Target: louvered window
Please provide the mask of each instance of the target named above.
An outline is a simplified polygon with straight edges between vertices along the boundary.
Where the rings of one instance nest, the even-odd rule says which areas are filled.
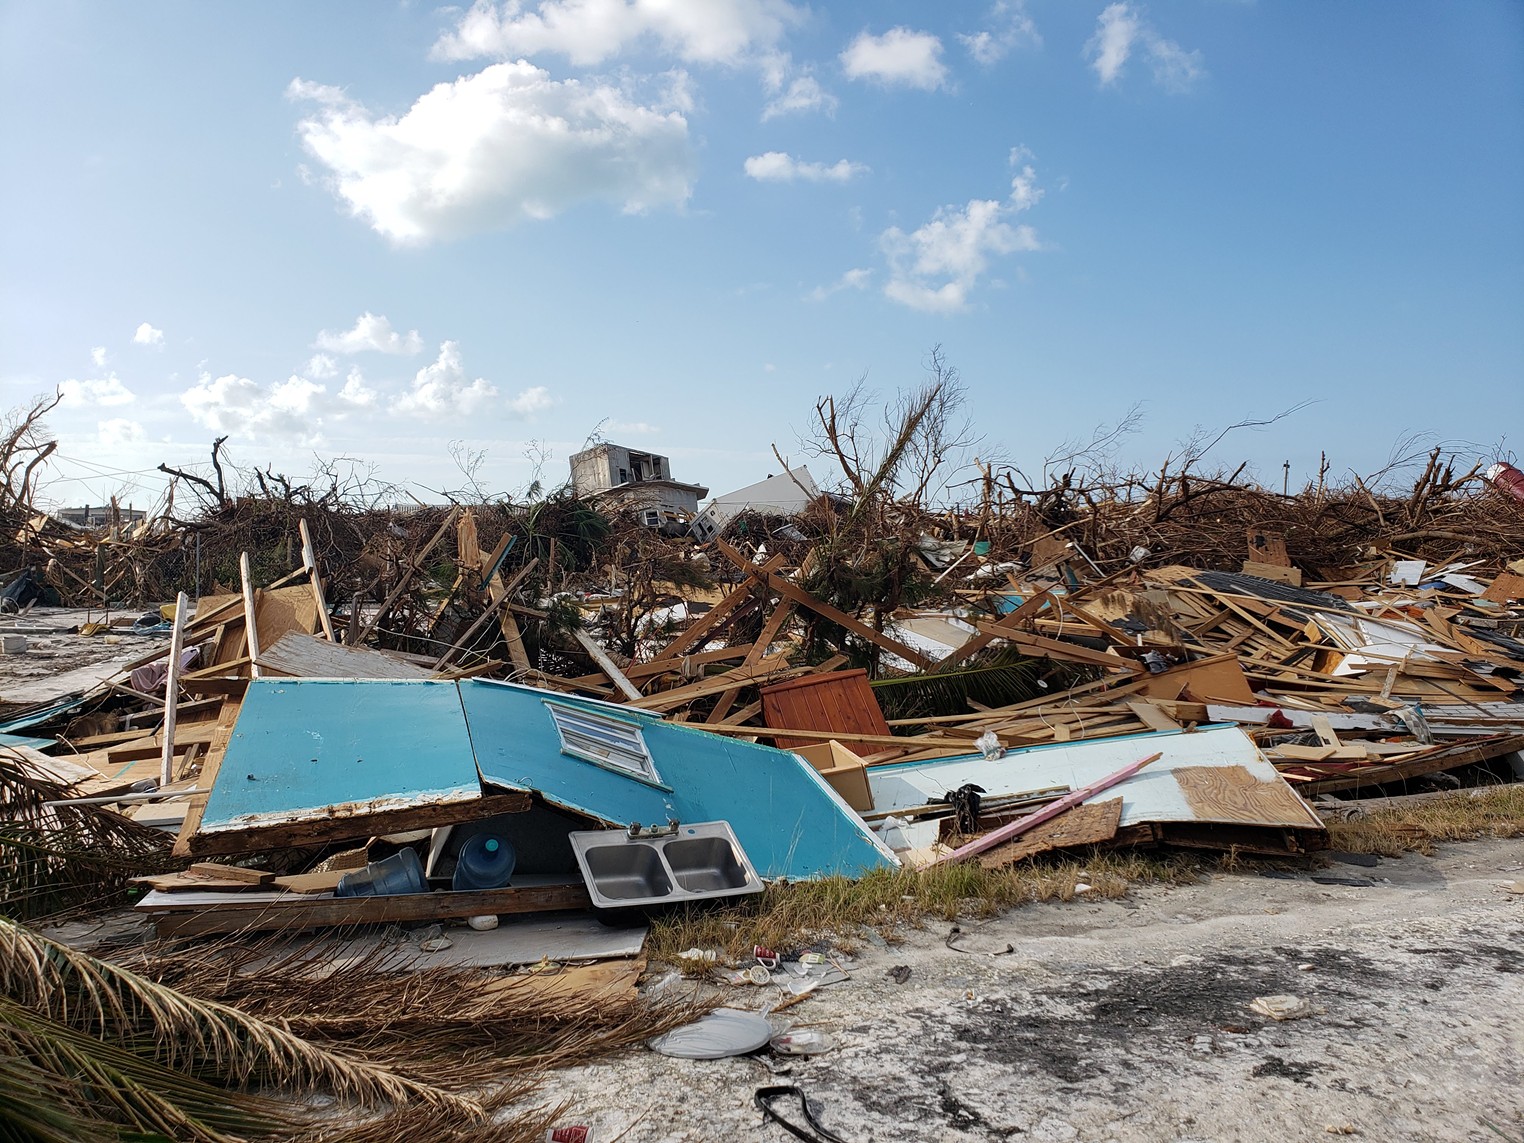
[[[546,701],[545,705],[560,735],[562,751],[569,755],[625,772],[654,783],[661,782],[638,725],[613,717]]]

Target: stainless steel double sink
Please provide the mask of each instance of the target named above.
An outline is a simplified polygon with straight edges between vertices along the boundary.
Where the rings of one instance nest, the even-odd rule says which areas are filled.
[[[620,909],[719,898],[761,892],[763,885],[727,822],[681,823],[669,831],[640,833],[630,830],[573,831],[569,836],[575,856],[595,907]]]

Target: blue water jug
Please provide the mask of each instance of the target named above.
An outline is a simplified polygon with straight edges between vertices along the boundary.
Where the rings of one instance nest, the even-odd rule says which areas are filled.
[[[482,890],[500,888],[508,885],[516,863],[516,849],[509,840],[494,834],[476,834],[467,838],[462,844],[452,882],[453,890]]]

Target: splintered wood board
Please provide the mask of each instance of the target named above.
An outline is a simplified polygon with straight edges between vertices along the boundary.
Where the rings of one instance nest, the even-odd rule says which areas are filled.
[[[980,856],[980,865],[986,869],[1000,869],[1037,854],[1058,849],[1105,842],[1115,837],[1119,828],[1123,798],[1117,797],[1105,801],[1078,805],[1006,843],[988,851]]]
[[[1241,766],[1218,767],[1174,767],[1171,772],[1192,810],[1197,822],[1232,823],[1322,829],[1322,821],[1283,780],[1261,781]]]

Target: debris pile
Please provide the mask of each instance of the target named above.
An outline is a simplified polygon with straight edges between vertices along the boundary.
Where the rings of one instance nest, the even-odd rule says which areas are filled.
[[[9,915],[28,920],[136,890],[135,913],[174,940],[317,931],[323,953],[407,973],[615,960],[622,967],[564,986],[581,999],[636,979],[649,916],[761,894],[765,884],[970,862],[998,871],[1055,852],[1156,845],[1286,857],[1326,847],[1325,813],[1357,796],[1524,778],[1524,514],[1506,481],[1431,459],[1409,497],[1380,496],[1363,483],[1280,496],[1229,475],[1084,485],[1067,476],[1034,493],[986,469],[974,503],[935,511],[871,473],[823,495],[802,468],[723,498],[703,514],[659,503],[602,450],[594,458],[615,468],[595,496],[563,490],[526,505],[463,502],[404,510],[296,486],[267,472],[245,494],[182,472],[201,502],[189,521],[165,514],[90,531],[29,510],[13,532],[14,593],[0,666],[0,791],[9,821],[47,844],[5,843]],[[743,973],[806,992],[822,983],[819,958],[790,975],[760,952]],[[20,664],[73,647],[91,661],[71,670],[25,670]],[[691,495],[659,457],[638,454],[655,483]]]

